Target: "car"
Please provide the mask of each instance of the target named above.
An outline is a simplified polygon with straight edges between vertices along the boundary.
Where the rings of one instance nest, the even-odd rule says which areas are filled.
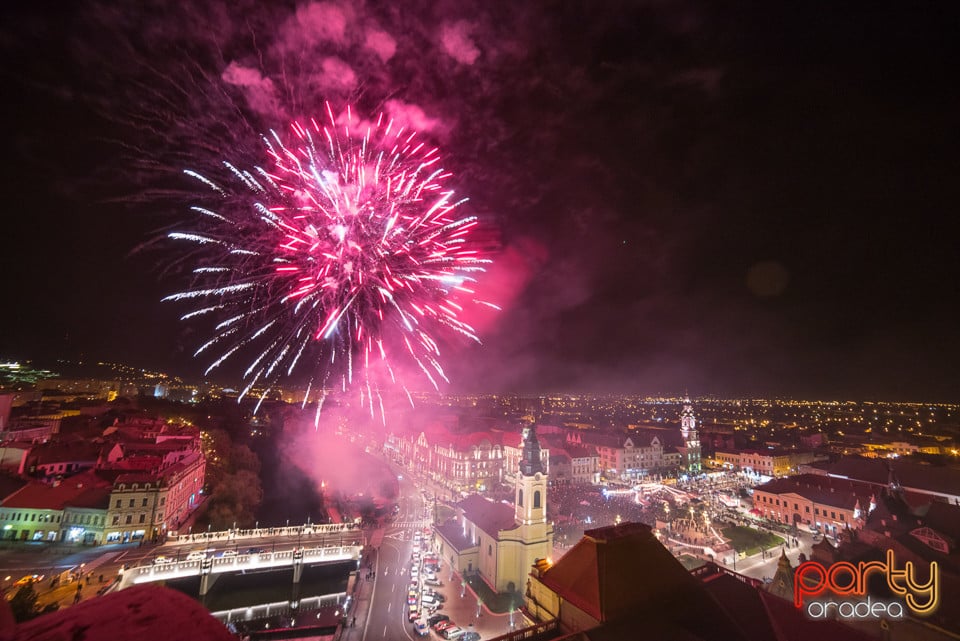
[[[479,633],[475,631],[468,631],[460,637],[459,641],[480,641],[481,637]]]
[[[443,587],[443,582],[436,578],[430,579],[425,579],[423,584],[435,587]]]
[[[237,556],[237,551],[235,550],[225,550],[225,551],[218,553],[216,556],[220,558],[229,557],[233,557]]]
[[[163,556],[157,556],[153,561],[153,565],[164,565],[170,563],[175,563],[176,561],[171,558]]]
[[[432,626],[435,632],[442,635],[443,630],[449,627],[453,627],[455,625],[448,619],[437,623]]]
[[[410,573],[412,578],[418,578],[419,574],[419,569],[417,565],[412,565]]]
[[[425,613],[432,614],[443,607],[441,603],[435,602],[431,603],[423,603],[422,607]]]
[[[418,636],[425,636],[429,634],[429,628],[426,621],[422,619],[417,619],[414,623],[414,629]]]
[[[447,602],[446,601],[446,597],[442,594],[434,592],[433,591],[432,595],[434,599],[441,603]]]
[[[408,605],[414,605],[418,603],[419,599],[419,597],[415,594],[417,593],[409,593],[407,601]]]
[[[205,560],[208,556],[206,551],[194,551],[189,553],[186,560],[189,561]]]
[[[44,575],[34,574],[26,575],[14,582],[13,587],[19,587],[31,584],[37,582],[41,581],[44,577]]]
[[[450,640],[459,638],[464,632],[464,630],[457,626],[453,626],[445,629],[441,634],[445,639]]]
[[[259,554],[264,552],[264,549],[259,547],[252,547],[247,549],[244,553],[248,555],[250,555]]]
[[[428,625],[432,626],[438,623],[451,620],[449,616],[445,614],[433,614],[427,621]]]
[[[420,617],[419,606],[415,604],[408,606],[408,620],[413,621]]]
[[[424,579],[427,580],[436,580],[437,576],[435,572],[427,571],[425,570],[423,574]]]
[[[421,599],[421,603],[425,606],[428,606],[440,603],[432,594],[424,594]]]
[[[419,580],[417,578],[413,578],[410,583],[410,586],[409,586],[411,590],[415,590],[419,588],[420,586]]]

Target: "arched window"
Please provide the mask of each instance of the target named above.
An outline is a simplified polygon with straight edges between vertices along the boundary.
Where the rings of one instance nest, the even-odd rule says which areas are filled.
[[[539,490],[534,492],[534,501],[533,508],[540,508],[541,506],[541,493]]]
[[[518,506],[522,507],[523,505],[523,490],[519,488],[518,493]]]

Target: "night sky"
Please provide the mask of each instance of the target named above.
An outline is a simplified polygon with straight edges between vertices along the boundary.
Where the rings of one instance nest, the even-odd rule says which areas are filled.
[[[185,309],[159,300],[180,287],[167,248],[149,242],[170,226],[188,219],[196,184],[183,179],[182,169],[211,167],[225,157],[250,166],[257,161],[259,133],[322,110],[323,101],[391,115],[419,129],[442,148],[456,188],[499,241],[499,256],[487,284],[505,310],[481,325],[483,347],[452,341],[443,351],[453,390],[539,392],[575,391],[958,401],[958,298],[957,211],[960,200],[960,7],[955,3],[513,2],[247,2],[72,3],[72,9],[4,6],[0,26],[3,86],[0,358],[113,360],[193,377],[204,370],[190,355],[205,338],[197,327],[177,320]]]

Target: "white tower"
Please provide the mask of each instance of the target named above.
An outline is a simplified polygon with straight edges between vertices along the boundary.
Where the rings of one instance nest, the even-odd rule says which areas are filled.
[[[684,467],[688,474],[699,474],[701,470],[701,447],[696,426],[696,420],[691,402],[688,396],[683,399],[683,408],[681,412],[681,433],[684,444],[685,454]]]

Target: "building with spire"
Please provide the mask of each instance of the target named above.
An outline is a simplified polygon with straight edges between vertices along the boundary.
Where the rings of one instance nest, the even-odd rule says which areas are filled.
[[[436,528],[436,550],[454,570],[468,576],[476,574],[497,592],[517,592],[523,589],[531,568],[537,561],[551,558],[553,546],[553,529],[547,518],[547,504],[548,476],[543,465],[540,445],[534,427],[524,429],[522,454],[519,462],[515,482],[514,503],[496,502],[476,494],[470,495],[456,505],[456,516]]]
[[[692,475],[700,473],[702,469],[701,456],[701,447],[692,403],[688,396],[683,399],[683,407],[680,414],[681,422],[681,435],[683,442],[682,447],[678,448],[682,456],[681,468],[688,474]]]

